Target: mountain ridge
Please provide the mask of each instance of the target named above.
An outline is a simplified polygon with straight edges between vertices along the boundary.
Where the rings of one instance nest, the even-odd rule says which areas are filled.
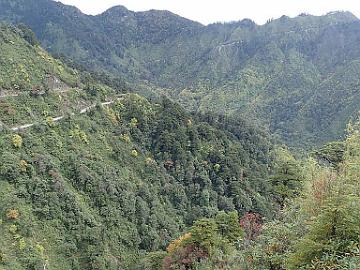
[[[292,145],[312,147],[340,137],[343,133],[345,123],[352,118],[360,108],[352,101],[350,95],[355,99],[357,92],[354,83],[348,84],[346,75],[336,74],[344,71],[355,76],[354,71],[345,69],[360,57],[360,51],[355,45],[359,41],[360,21],[349,12],[332,12],[322,16],[315,16],[303,14],[294,18],[283,16],[278,19],[270,20],[265,25],[257,25],[250,20],[231,23],[216,23],[205,26],[165,11],[132,12],[123,7],[116,7],[96,16],[88,16],[59,3],[48,0],[43,0],[43,7],[36,1],[27,1],[26,5],[20,1],[14,2],[10,5],[8,0],[0,0],[0,19],[16,23],[25,23],[33,29],[44,47],[55,55],[64,55],[94,71],[107,73],[125,78],[136,89],[141,88],[141,93],[148,95],[165,95],[182,104],[189,110],[202,111],[214,110],[218,113],[229,113],[242,115],[261,125],[269,127],[270,131]],[[338,103],[345,107],[337,117],[342,120],[343,126],[336,128],[330,120],[334,112],[334,95],[323,95],[325,102],[319,102],[317,91],[324,92],[331,90],[322,88],[330,78],[344,80],[343,84],[352,89],[348,92],[338,89]],[[322,132],[317,132],[313,127],[318,125],[322,121]],[[327,115],[318,115],[315,111],[323,112]],[[314,110],[320,104],[321,108]],[[304,136],[298,134],[303,131]]]
[[[84,14],[88,16],[100,16],[112,10],[118,10],[125,15],[129,12],[132,13],[142,13],[161,12],[170,13],[176,16],[181,17],[187,20],[195,22],[203,26],[207,26],[215,24],[235,24],[240,23],[243,21],[250,21],[254,22],[253,18],[247,17],[237,20],[226,21],[218,22],[213,22],[206,24],[184,17],[186,16],[181,16],[171,11],[163,9],[150,9],[142,11],[133,11],[129,9],[123,5],[115,5],[106,9],[106,10],[101,12],[97,14],[85,14],[87,13],[82,11],[74,5],[68,5],[74,7],[79,10]],[[263,25],[273,20],[288,18],[289,19],[294,19],[300,17],[318,17],[331,16],[335,16],[339,17],[340,16],[345,19],[352,20],[358,20],[360,19],[350,11],[342,10],[335,10],[326,13],[322,15],[313,15],[310,13],[300,13],[296,16],[292,17],[286,16],[288,15],[283,15],[278,18],[269,18],[267,22],[260,24],[254,23],[259,26]],[[61,1],[55,0],[44,0],[47,1],[54,1],[60,3],[64,5]]]
[[[358,113],[360,101],[360,23],[348,14],[330,14],[324,17],[302,15],[294,19],[283,17],[260,26],[249,20],[234,23],[203,26],[167,12],[155,11],[136,14],[119,7],[100,17],[83,15],[80,10],[43,0],[0,0],[0,17],[18,26],[0,23],[0,270],[120,270],[221,269],[284,270],[295,269],[357,269],[359,265],[360,204],[360,121],[348,121]],[[324,146],[309,153],[306,148],[325,142]],[[341,136],[347,124],[346,139],[328,143]],[[42,48],[44,43],[56,58]],[[284,141],[297,148],[287,148]],[[38,39],[27,23],[38,33]]]

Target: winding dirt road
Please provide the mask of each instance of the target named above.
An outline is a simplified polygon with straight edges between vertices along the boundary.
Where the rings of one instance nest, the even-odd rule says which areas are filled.
[[[9,128],[13,131],[18,131],[22,130],[27,129],[39,123],[40,122],[35,122],[33,123],[32,123],[16,126]],[[91,105],[86,107],[82,109],[77,113],[72,113],[72,115],[76,115],[84,114],[93,109],[97,106],[97,104],[93,104]],[[119,101],[124,99],[124,96],[127,94],[122,94],[117,96],[119,97],[114,100],[109,101],[101,103],[102,106],[107,106],[112,104],[116,102],[114,101]],[[64,114],[60,116],[51,118],[53,122],[58,122],[65,118]]]

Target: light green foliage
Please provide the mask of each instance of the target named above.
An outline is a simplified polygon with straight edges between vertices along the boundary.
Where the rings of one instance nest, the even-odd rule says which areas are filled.
[[[36,247],[36,251],[41,255],[42,258],[44,256],[45,248],[40,244],[36,244],[35,249]]]
[[[163,262],[163,269],[181,269],[185,268],[190,269],[222,269],[223,265],[228,265],[229,260],[242,240],[243,232],[242,228],[240,227],[238,213],[235,211],[227,213],[221,211],[213,218],[204,218],[196,220],[188,233],[173,241],[167,248],[168,253]]]
[[[137,118],[132,118],[130,123],[131,127],[137,127],[138,123],[138,122]]]
[[[127,134],[121,134],[120,137],[120,139],[127,143],[130,143],[131,141],[131,139],[129,135]]]
[[[146,160],[146,164],[149,165],[154,165],[156,162],[153,158],[149,157],[147,157]]]
[[[295,253],[290,256],[288,269],[298,269],[303,266],[312,267],[315,269],[325,269],[329,267],[339,267],[343,264],[342,259],[354,257],[360,255],[356,249],[359,243],[360,225],[360,212],[357,206],[360,202],[359,198],[346,195],[335,199],[331,199],[321,208],[321,212],[310,226],[309,231],[299,242],[295,244]]]
[[[219,164],[215,164],[214,167],[215,172],[219,172],[221,168],[221,165]]]
[[[0,249],[0,264],[3,264],[5,262],[6,258],[6,254],[4,254]]]
[[[235,211],[229,213],[225,213],[223,210],[216,215],[215,220],[219,234],[224,238],[230,243],[235,243],[241,240],[244,234],[242,229],[239,224],[239,217],[237,212]]]
[[[302,16],[292,19],[283,17],[259,27],[250,21],[204,26],[162,11],[153,11],[137,14],[119,7],[92,18],[48,0],[11,1],[1,0],[0,4],[0,18],[17,21],[30,14],[35,19],[30,21],[42,42],[56,53],[63,53],[95,70],[105,70],[117,76],[121,74],[133,82],[150,82],[135,88],[147,94],[168,95],[200,113],[189,113],[168,99],[156,99],[156,104],[136,94],[117,97],[124,84],[104,74],[90,74],[69,68],[40,48],[34,34],[25,27],[0,26],[0,88],[8,95],[25,94],[14,97],[3,97],[0,103],[0,121],[8,127],[36,122],[35,126],[16,135],[5,129],[0,136],[0,212],[5,213],[9,209],[19,209],[21,216],[0,222],[0,263],[3,268],[13,270],[35,269],[66,270],[161,269],[165,255],[161,250],[185,231],[192,231],[174,254],[180,257],[191,250],[197,259],[190,264],[193,269],[246,269],[250,270],[327,269],[356,270],[359,264],[359,206],[360,150],[359,123],[349,125],[349,134],[345,142],[328,144],[315,153],[320,165],[313,158],[300,163],[286,148],[273,147],[266,132],[257,128],[257,124],[268,126],[275,135],[301,147],[318,144],[340,135],[347,120],[359,107],[358,91],[359,63],[357,50],[344,50],[357,42],[356,28],[358,23],[349,13],[330,14],[322,17]],[[239,215],[250,211],[266,216],[262,234],[256,239],[242,241],[243,232],[239,225]],[[105,107],[98,106],[84,114],[78,114],[82,108],[118,98],[115,103]],[[67,92],[48,91],[53,79],[59,79]],[[118,21],[119,13],[129,15],[133,21]],[[55,125],[50,119],[64,114],[64,119]],[[275,221],[267,221],[279,207]],[[55,16],[43,16],[50,9]],[[339,38],[345,42],[341,46],[336,45]],[[67,89],[84,85],[84,89]],[[249,123],[238,115],[254,121]]]
[[[64,66],[63,64],[54,59],[41,48],[37,46],[31,31],[25,27],[18,28],[0,25],[1,60],[0,71],[1,78],[0,83],[0,89],[5,90],[10,93],[19,92],[29,92],[35,89],[40,89],[44,90],[49,88],[48,79],[50,75],[58,78],[67,84],[73,86],[77,83],[78,79],[74,74],[73,70]]]
[[[80,128],[78,125],[75,125],[74,130],[73,128],[70,132],[70,137],[72,138],[76,138],[85,143],[88,144],[89,142],[87,134],[82,130]]]
[[[295,246],[295,252],[290,257],[288,264],[289,269],[297,269],[305,266],[314,269],[325,269],[331,267],[335,269],[356,269],[360,262],[358,248],[360,244],[360,211],[358,207],[360,200],[360,190],[358,169],[360,158],[360,146],[359,125],[358,122],[353,125],[349,126],[349,132],[348,137],[345,142],[345,149],[344,160],[338,172],[331,172],[326,175],[326,179],[319,179],[313,184],[314,194],[313,202],[318,202],[312,206],[313,214],[306,233]]]
[[[20,238],[19,241],[18,245],[19,243],[19,248],[20,250],[24,250],[25,249],[27,245],[25,239],[24,238]]]
[[[117,124],[118,123],[120,119],[120,115],[110,108],[105,108],[105,112],[106,112],[109,118],[113,124]]]
[[[8,229],[11,234],[15,234],[17,231],[17,226],[15,224],[11,224],[13,225],[10,225]]]
[[[25,160],[20,160],[19,165],[21,173],[22,172],[26,172],[29,165]]]
[[[220,243],[220,238],[217,232],[218,228],[216,222],[212,219],[200,219],[195,222],[190,231],[191,235],[191,239],[202,248],[211,254],[215,249],[219,247]]]
[[[55,123],[54,122],[52,117],[47,117],[46,119],[46,123],[49,127],[53,127]]]
[[[136,151],[135,149],[131,151],[131,156],[135,157],[139,157],[137,156],[139,155],[137,149]]]
[[[230,261],[231,269],[236,269],[237,265],[241,265],[245,270],[270,270],[274,269],[279,270],[285,270],[286,259],[288,255],[292,251],[291,246],[297,239],[295,233],[298,229],[295,220],[288,219],[284,219],[280,221],[272,221],[265,224],[259,237],[248,246],[245,246],[239,251],[238,256],[234,256]]]
[[[13,146],[17,148],[21,148],[22,146],[23,140],[21,136],[17,134],[15,134],[14,136],[13,134],[12,141]]]
[[[166,98],[156,105],[143,97],[131,94],[104,108],[96,107],[84,114],[78,114],[82,108],[109,100],[117,100],[115,91],[103,85],[102,90],[95,93],[78,89],[69,89],[63,93],[51,91],[42,96],[25,94],[20,96],[3,98],[0,107],[0,120],[8,127],[38,122],[34,127],[22,130],[20,144],[17,135],[6,132],[0,134],[0,210],[5,213],[9,209],[19,209],[21,216],[15,220],[6,220],[0,227],[0,245],[5,247],[6,269],[16,270],[31,269],[67,270],[74,269],[133,269],[146,252],[161,250],[195,220],[222,209],[237,209],[242,212],[244,203],[248,209],[254,207],[271,216],[271,204],[259,205],[269,197],[268,189],[260,189],[261,182],[267,185],[268,173],[266,169],[270,145],[267,135],[239,120],[224,121],[212,116],[213,122],[200,115],[194,117]],[[39,56],[49,68],[54,60],[39,48],[28,48],[37,51]],[[198,192],[196,186],[205,186],[201,201],[197,199]],[[54,124],[49,118],[62,115],[63,119]],[[221,169],[214,174],[213,164],[221,164]],[[18,50],[25,50],[23,43],[19,42]],[[234,186],[240,178],[245,185]],[[247,140],[243,139],[247,133],[252,134]],[[156,265],[161,264],[160,252]],[[231,184],[223,179],[235,179]],[[21,63],[20,59],[14,57],[15,63]],[[40,71],[33,65],[33,73]],[[155,266],[148,261],[145,265]],[[254,168],[261,168],[256,174]],[[222,246],[228,240],[221,240]],[[3,77],[4,83],[10,78]]]

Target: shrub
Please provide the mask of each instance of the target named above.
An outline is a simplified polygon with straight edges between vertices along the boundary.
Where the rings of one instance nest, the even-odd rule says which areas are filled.
[[[11,209],[6,212],[6,217],[11,220],[15,220],[18,219],[19,215],[19,211],[15,209]]]
[[[138,123],[138,119],[136,118],[132,118],[131,121],[130,125],[133,127],[137,127]]]
[[[214,166],[214,170],[215,172],[219,172],[221,168],[221,165],[219,164],[215,164]]]
[[[17,226],[14,224],[13,224],[9,226],[9,232],[12,234],[16,234],[17,230]]]
[[[125,134],[121,134],[120,137],[121,140],[127,143],[130,143],[131,140],[129,135]]]
[[[26,245],[26,242],[24,238],[21,238],[19,241],[19,249],[21,250],[25,249]]]
[[[46,123],[49,127],[53,127],[55,123],[54,124],[54,119],[53,118],[49,116],[50,117],[46,117]]]
[[[23,143],[23,140],[21,136],[17,134],[16,134],[14,135],[13,135],[12,139],[12,143],[14,147],[19,148],[21,148]]]
[[[6,263],[5,262],[6,258],[6,254],[1,250],[0,251],[0,264]]]
[[[117,124],[119,123],[120,115],[110,108],[106,108],[105,111],[110,120],[113,124]]]
[[[134,150],[131,151],[131,156],[136,157],[138,157],[138,151],[134,149]]]
[[[22,172],[26,172],[27,170],[28,164],[25,160],[21,160],[19,163],[20,171]]]
[[[147,165],[151,165],[156,163],[155,160],[150,157],[147,157],[146,159],[146,163]]]

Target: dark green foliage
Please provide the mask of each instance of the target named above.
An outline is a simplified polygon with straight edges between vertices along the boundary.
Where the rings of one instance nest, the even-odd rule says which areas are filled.
[[[266,138],[261,139],[264,144],[257,150],[256,145],[240,139],[231,131],[221,130],[208,122],[196,120],[177,105],[165,99],[159,104],[153,104],[138,95],[127,95],[111,106],[95,108],[84,115],[67,116],[64,120],[50,125],[41,123],[20,133],[22,147],[14,147],[14,134],[6,131],[0,135],[1,151],[0,181],[7,196],[2,197],[0,212],[5,214],[8,209],[19,209],[20,216],[15,222],[6,221],[0,228],[6,236],[3,240],[7,260],[5,266],[11,269],[26,269],[47,263],[47,269],[117,269],[122,267],[126,269],[136,269],[136,261],[143,257],[144,252],[154,252],[164,248],[194,220],[200,217],[212,216],[223,208],[237,209],[241,213],[255,208],[265,214],[271,215],[271,198],[270,189],[259,189],[266,185],[268,177],[267,166],[270,145]],[[237,215],[233,213],[227,215],[219,214],[214,225],[221,227],[221,235],[229,242],[240,236],[240,232],[229,229],[236,224]],[[115,98],[111,91],[104,91],[99,97],[84,93],[73,97],[76,102],[96,101],[104,95],[108,98]],[[14,236],[6,229],[14,222],[20,232],[16,239],[21,246],[26,245],[21,254],[12,245]],[[27,97],[27,102],[33,102],[41,108],[52,95],[43,98]],[[44,247],[43,255],[36,255],[38,244]],[[147,256],[143,262],[146,267],[155,267],[150,262]],[[13,106],[18,102],[16,98],[7,99],[8,104]],[[73,90],[63,94],[62,101],[69,95],[74,94]],[[263,168],[254,174],[252,168]],[[50,115],[56,114],[57,110],[49,110]],[[260,154],[259,158],[247,149]],[[215,169],[215,164],[220,164],[220,168]],[[258,174],[266,177],[258,179]],[[25,256],[23,261],[18,256]]]
[[[273,190],[273,194],[281,207],[284,207],[286,200],[291,199],[299,195],[302,189],[303,174],[299,162],[292,156],[290,152],[286,149],[279,148],[274,151],[275,159],[273,171],[273,175],[271,177],[271,182]]]
[[[314,152],[315,157],[319,159],[320,162],[322,162],[335,166],[341,163],[344,159],[345,145],[343,142],[330,142],[322,147],[318,150]]]
[[[98,16],[86,16],[76,9],[51,0],[0,0],[0,18],[16,23],[26,23],[36,32],[41,42],[55,54],[70,56],[73,60],[67,60],[68,66],[48,55],[39,45],[34,33],[25,25],[0,27],[0,121],[0,269],[72,269],[240,269],[262,270],[305,269],[357,269],[359,263],[359,123],[349,126],[349,135],[345,143],[329,143],[316,152],[316,158],[327,166],[321,168],[313,159],[300,163],[288,150],[272,146],[265,128],[294,144],[302,147],[323,142],[340,135],[347,120],[359,109],[358,80],[360,51],[351,45],[357,41],[360,22],[349,13],[332,13],[322,17],[302,16],[292,19],[283,16],[260,27],[248,20],[234,23],[203,26],[165,11],[132,12],[122,7],[115,7]],[[152,102],[137,94],[117,95],[128,90],[121,76],[133,81],[139,92],[166,94],[199,113],[189,113],[168,98],[157,98]],[[35,122],[34,127],[12,132],[12,127]],[[257,128],[258,124],[266,125],[264,129]],[[64,117],[55,122],[52,117]],[[274,221],[267,220],[274,216],[278,218]],[[192,232],[176,238],[186,231]]]
[[[118,75],[116,76],[111,75],[105,72],[96,72],[92,71],[89,67],[87,68],[84,66],[77,63],[61,54],[60,55],[54,54],[53,56],[58,59],[63,63],[70,67],[79,71],[81,75],[80,77],[82,83],[88,86],[98,83],[101,83],[110,87],[118,92],[127,92],[131,90],[126,83],[123,78]]]
[[[16,27],[22,31],[21,36],[28,42],[32,45],[35,46],[40,45],[40,44],[36,37],[34,32],[29,28],[25,25],[24,24],[20,24]]]
[[[162,269],[164,257],[168,254],[164,251],[159,251],[155,252],[152,252],[147,254],[145,258],[142,259],[134,269],[141,270],[158,270]]]

